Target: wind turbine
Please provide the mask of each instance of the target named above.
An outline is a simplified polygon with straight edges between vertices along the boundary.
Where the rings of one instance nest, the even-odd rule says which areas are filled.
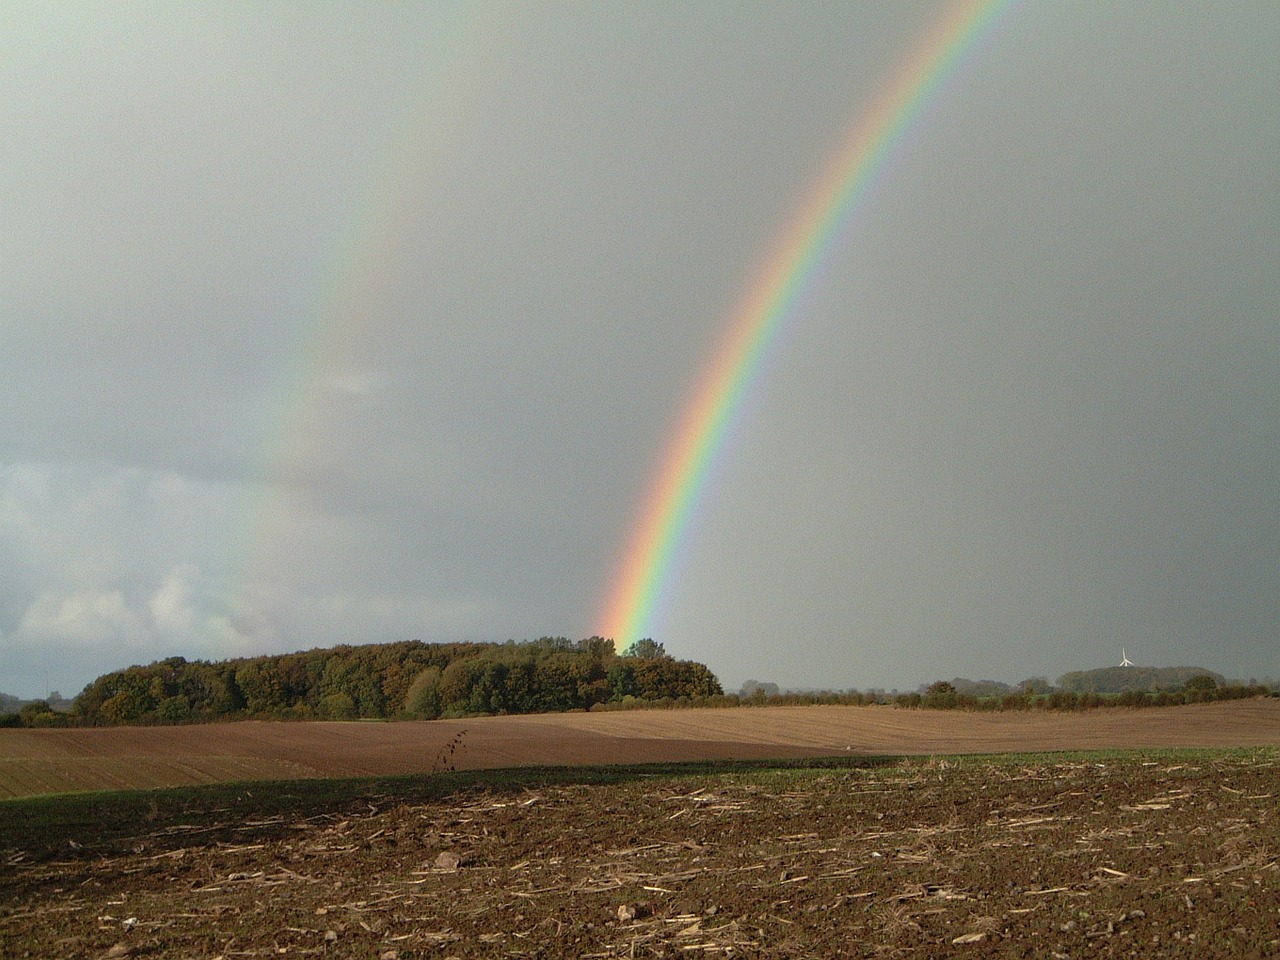
[[[1125,667],[1132,667],[1136,665],[1131,661],[1128,658],[1123,647],[1122,648],[1122,660],[1118,666]]]

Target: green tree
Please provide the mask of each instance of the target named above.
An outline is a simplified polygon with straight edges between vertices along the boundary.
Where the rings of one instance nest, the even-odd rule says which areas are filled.
[[[650,637],[637,640],[624,650],[622,656],[627,658],[644,659],[655,659],[667,657],[663,644],[655,641]]]
[[[470,682],[467,698],[461,712],[476,715],[505,713],[504,697],[507,669],[506,664],[489,657],[478,657],[471,663]]]
[[[317,714],[321,719],[330,720],[354,720],[357,716],[355,700],[348,694],[344,692],[335,692],[322,697],[317,706]]]
[[[538,660],[536,667],[537,700],[533,709],[539,712],[558,712],[585,706],[579,694],[579,671],[580,655],[564,652],[557,652]]]
[[[957,704],[958,696],[955,686],[949,681],[937,681],[930,685],[925,692],[921,702],[923,706],[936,709],[947,709],[954,708]]]
[[[635,697],[638,693],[638,687],[636,681],[635,660],[624,659],[614,663],[608,672],[607,677],[610,693],[610,699],[615,702],[620,702],[629,697]]]
[[[190,719],[191,713],[190,703],[185,696],[177,695],[163,699],[157,706],[156,717],[161,724],[174,725],[184,723]]]
[[[424,644],[418,641],[338,647],[212,663],[175,658],[98,677],[74,702],[76,720],[98,724],[218,720],[246,714],[280,718],[422,716],[476,713],[518,713],[580,709],[627,696],[661,700],[699,697],[720,693],[718,682],[704,665],[671,659],[660,644],[647,638],[630,647],[631,657],[618,658],[612,641],[596,636],[574,643],[563,637],[542,637],[534,641],[493,644]]]
[[[106,723],[118,725],[135,723],[141,720],[147,709],[147,703],[144,697],[133,690],[127,688],[119,691],[106,699],[101,705],[101,717]]]
[[[650,701],[688,699],[696,699],[719,695],[723,692],[719,683],[709,669],[702,664],[690,661],[678,661],[668,657],[634,660],[634,679],[637,698]]]
[[[1188,701],[1200,701],[1213,699],[1218,690],[1218,684],[1215,678],[1208,674],[1199,674],[1186,680],[1183,686],[1183,693]]]
[[[577,649],[591,658],[603,664],[611,660],[616,656],[614,641],[597,636],[593,636],[578,642]]]
[[[235,681],[244,698],[247,710],[253,715],[270,715],[287,706],[284,696],[277,667],[278,663],[274,658],[260,657],[242,662],[235,672]]]
[[[46,700],[37,700],[23,706],[18,712],[18,725],[29,728],[40,727],[62,726],[66,724],[66,719],[54,711]]]
[[[469,713],[472,688],[474,684],[477,657],[453,659],[443,670],[440,685],[440,694],[444,712],[456,714]]]
[[[442,672],[438,666],[429,666],[418,673],[408,688],[404,702],[404,713],[410,717],[417,719],[429,720],[438,718],[442,713],[441,684]]]

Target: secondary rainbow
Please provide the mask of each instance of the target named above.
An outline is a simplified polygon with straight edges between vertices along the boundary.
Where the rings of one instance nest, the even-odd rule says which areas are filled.
[[[326,417],[326,397],[351,354],[358,354],[359,339],[377,322],[378,302],[412,218],[420,213],[427,171],[467,109],[495,82],[507,38],[515,35],[516,7],[505,0],[487,0],[443,12],[433,29],[434,45],[421,51],[419,73],[401,94],[405,109],[387,125],[385,147],[372,154],[366,175],[346,199],[347,208],[334,218],[335,230],[316,247],[309,298],[304,303],[293,343],[285,353],[273,394],[262,412],[260,437],[251,464],[253,481],[244,499],[242,522],[230,524],[224,559],[230,596],[243,599],[249,593],[261,595],[294,548],[282,525],[287,517],[279,508],[279,494],[292,473],[307,471],[307,461],[335,430]],[[330,203],[337,207],[344,199],[336,196]]]
[[[943,87],[982,45],[999,21],[1020,0],[969,0],[955,4],[899,66],[872,107],[860,115],[845,143],[813,189],[729,323],[728,330],[698,383],[663,457],[617,569],[599,622],[602,634],[621,646],[651,635],[690,531],[691,522],[737,415],[778,339],[796,321],[803,296],[812,288],[859,212]]]

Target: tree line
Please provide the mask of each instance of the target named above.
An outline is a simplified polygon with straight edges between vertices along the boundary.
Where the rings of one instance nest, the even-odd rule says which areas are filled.
[[[287,719],[429,719],[487,714],[511,714],[588,710],[599,706],[701,700],[722,694],[718,680],[704,664],[672,658],[653,640],[638,641],[619,656],[612,641],[595,636],[575,643],[559,636],[521,642],[429,644],[416,641],[339,647],[215,662],[170,658],[109,673],[95,679],[75,700],[70,714],[43,714],[36,705],[19,719],[23,726],[62,725],[174,724],[252,718]]]
[[[776,686],[748,680],[749,691],[721,699],[734,701],[726,705],[765,706],[846,705],[979,711],[1004,711],[1027,710],[1075,711],[1107,707],[1156,707],[1205,702],[1280,696],[1280,685],[1271,680],[1245,683],[1219,682],[1207,672],[1193,674],[1180,687],[1154,690],[1128,689],[1118,692],[1100,692],[1094,689],[1076,690],[1050,687],[1047,683],[1024,682],[1017,689],[996,683],[1001,689],[987,688],[987,681],[937,681],[912,692],[873,690],[816,691],[767,693],[767,688]]]
[[[1014,687],[994,681],[938,681],[913,692],[870,690],[780,692],[777,684],[747,680],[739,693],[725,695],[717,679],[704,664],[670,658],[661,644],[645,638],[618,655],[611,640],[595,637],[577,642],[545,637],[530,642],[426,644],[417,641],[334,648],[216,662],[171,658],[102,675],[71,702],[22,701],[19,711],[0,703],[0,726],[40,727],[76,725],[171,724],[254,718],[285,719],[428,719],[480,715],[679,706],[729,707],[759,705],[833,704],[969,710],[1077,710],[1108,706],[1159,706],[1280,694],[1280,683],[1274,680],[1231,682],[1200,668],[1107,668],[1064,675],[1055,689],[1045,677],[1032,677]],[[1157,684],[1156,689],[1135,689],[1122,683]]]

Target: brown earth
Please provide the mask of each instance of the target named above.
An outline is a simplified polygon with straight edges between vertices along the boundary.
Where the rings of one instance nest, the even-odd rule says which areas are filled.
[[[258,812],[248,788],[195,791],[179,803],[104,824],[93,815],[107,800],[68,797],[63,803],[84,812],[53,830],[0,829],[0,957],[13,958],[307,957],[406,960],[461,958],[851,957],[1222,958],[1280,956],[1280,749],[1234,751],[890,761],[852,758],[840,768],[630,776],[604,786],[535,779],[459,789],[431,798],[384,786],[286,816]],[[1219,710],[1161,712],[1185,725],[1223,716]],[[453,775],[413,779],[429,784],[454,782]]]
[[[1280,745],[1280,698],[1162,708],[1089,710],[1076,713],[1034,711],[993,713],[829,706],[583,713],[404,723],[242,723],[158,728],[0,729],[0,798],[70,791],[187,785],[210,782],[419,773],[435,770],[719,759],[781,758],[841,754],[939,755],[1073,750]]]

